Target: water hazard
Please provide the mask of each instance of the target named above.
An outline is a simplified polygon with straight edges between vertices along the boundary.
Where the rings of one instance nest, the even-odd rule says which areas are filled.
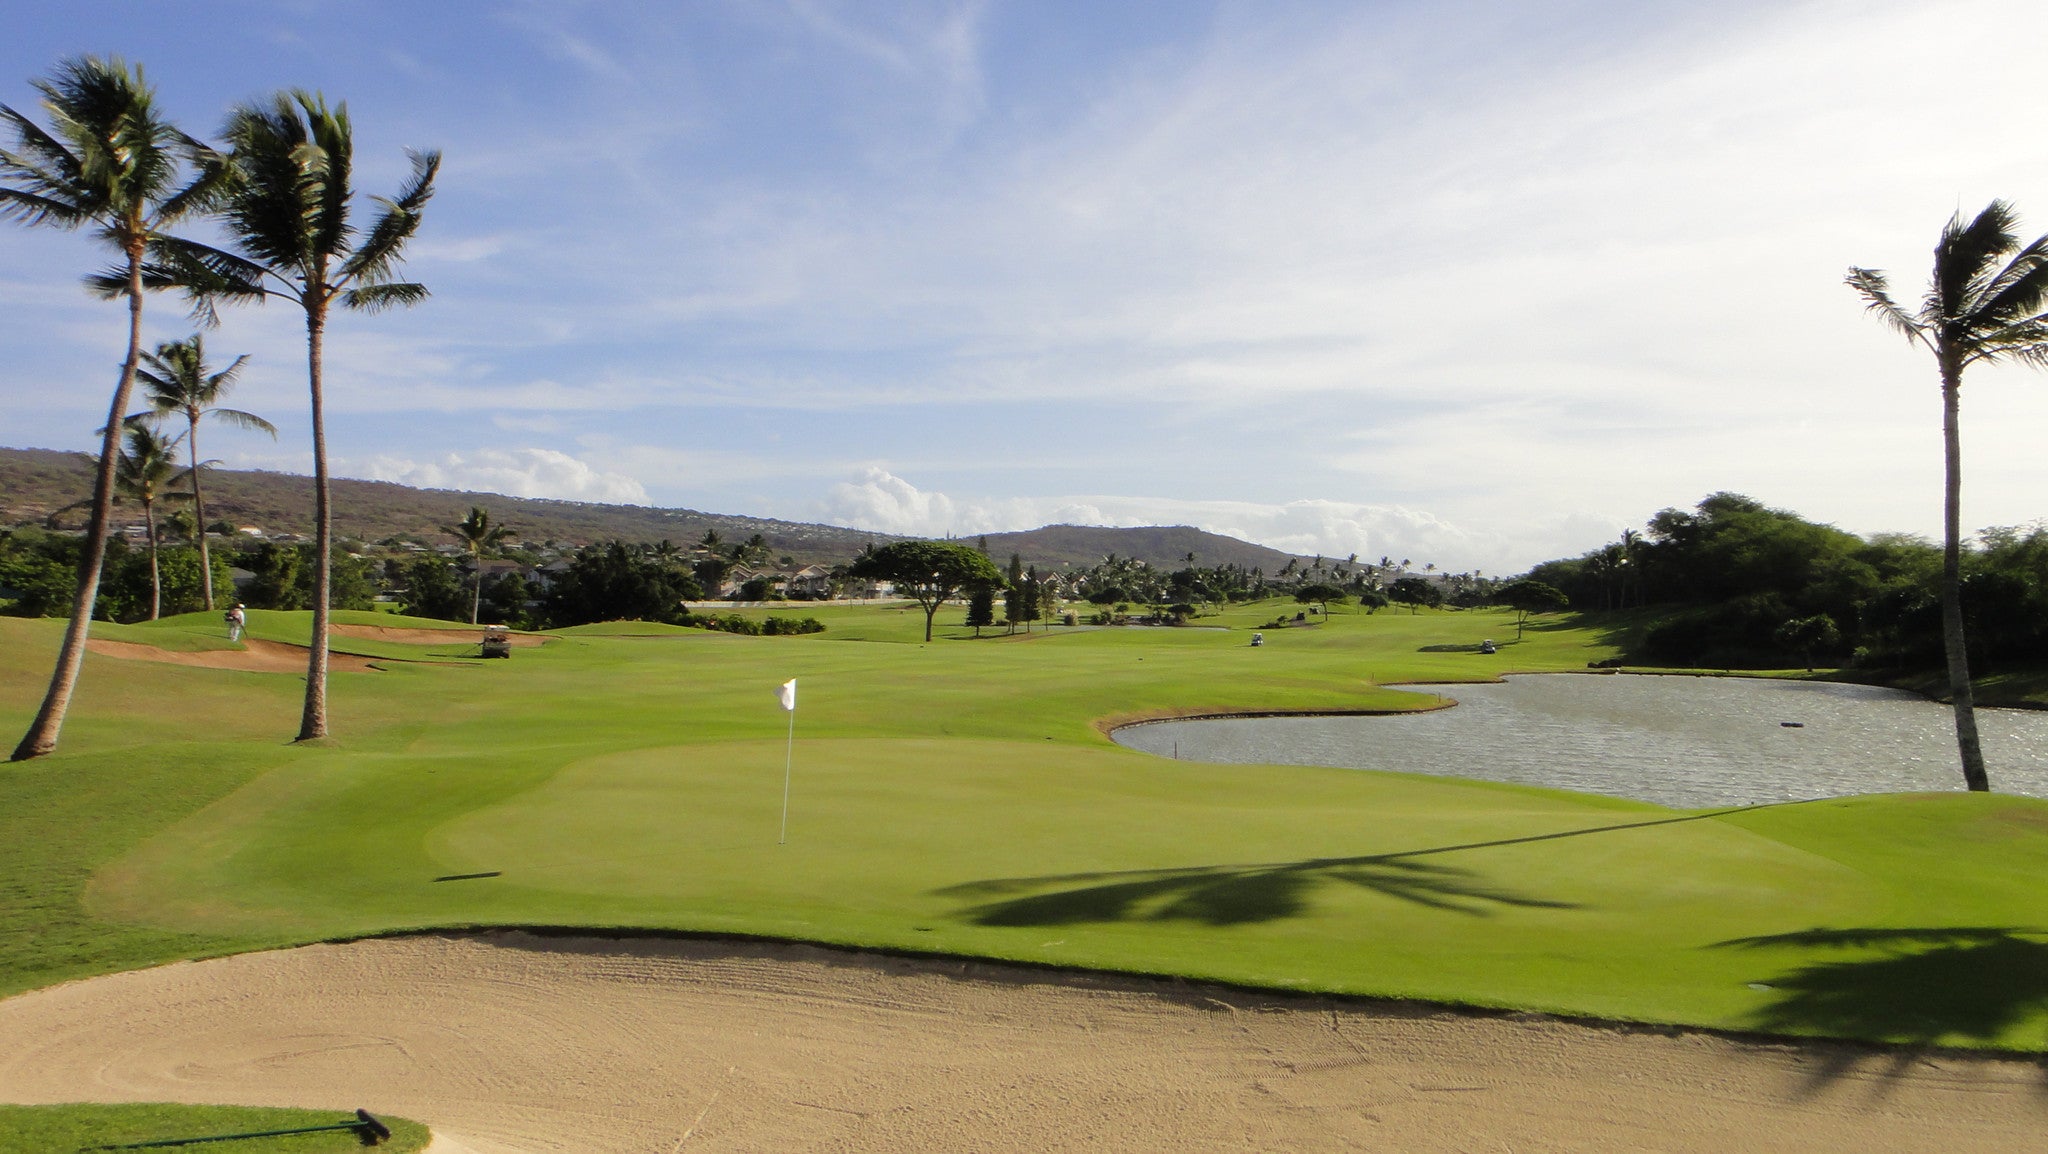
[[[1153,753],[1207,762],[1310,765],[1401,770],[1545,786],[1628,797],[1683,808],[1752,804],[1864,793],[1962,789],[1950,709],[1902,691],[1846,684],[1733,678],[1608,675],[1526,675],[1491,684],[1404,688],[1457,700],[1457,708],[1401,716],[1244,718],[1163,722],[1124,727],[1113,735],[1119,744]],[[2048,798],[2048,712],[1980,708],[1979,721],[1994,790]]]

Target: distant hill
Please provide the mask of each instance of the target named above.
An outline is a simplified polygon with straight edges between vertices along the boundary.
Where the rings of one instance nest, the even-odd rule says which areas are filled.
[[[1060,524],[1027,531],[986,534],[989,556],[1004,564],[1012,552],[1042,567],[1074,566],[1086,568],[1111,554],[1143,560],[1155,567],[1182,568],[1190,552],[1202,568],[1231,564],[1275,573],[1293,557],[1285,552],[1187,526],[1110,528]]]
[[[579,545],[610,539],[649,543],[667,539],[686,546],[713,529],[729,544],[761,533],[776,556],[789,556],[799,564],[847,562],[867,544],[884,544],[900,536],[843,527],[689,510],[514,497],[498,494],[415,488],[395,483],[336,478],[333,482],[336,533],[372,544],[394,538],[435,545],[454,541],[439,527],[460,522],[472,505],[484,507],[494,519],[512,527],[522,543]],[[1161,567],[1179,568],[1190,551],[1204,567],[1232,563],[1274,572],[1287,562],[1289,554],[1188,527],[1111,528],[1057,525],[1029,531],[986,534],[990,556],[1004,564],[1013,551],[1040,568],[1091,565],[1110,552]],[[207,517],[276,534],[310,535],[313,526],[310,477],[263,471],[216,469],[206,473]],[[0,524],[40,523],[54,511],[88,497],[91,490],[91,464],[82,454],[51,450],[0,448]],[[72,512],[62,522],[71,528],[83,523],[83,513]],[[140,522],[139,510],[117,509],[117,525],[124,516]]]

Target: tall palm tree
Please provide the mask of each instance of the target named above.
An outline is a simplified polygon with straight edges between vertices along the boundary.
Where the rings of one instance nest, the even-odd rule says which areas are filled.
[[[2018,218],[2007,201],[1995,200],[1967,223],[1958,212],[1946,225],[1937,244],[1929,287],[1918,309],[1910,312],[1893,300],[1883,271],[1853,266],[1845,279],[1882,323],[1931,351],[1937,362],[1942,397],[1945,460],[1944,545],[1941,596],[1944,641],[1962,769],[1970,791],[1990,789],[1976,723],[1960,599],[1960,503],[1959,392],[1963,374],[1970,365],[2010,359],[2048,369],[2048,235],[2023,245],[2015,232]]]
[[[149,404],[156,416],[183,415],[188,425],[183,437],[191,461],[189,472],[194,517],[198,527],[194,535],[198,545],[204,606],[209,612],[215,608],[201,484],[202,465],[197,450],[197,431],[201,417],[212,416],[235,426],[267,432],[275,439],[277,430],[269,421],[244,411],[219,407],[218,403],[232,386],[248,357],[239,355],[225,370],[210,373],[206,364],[202,336],[197,333],[183,341],[165,342],[143,359],[147,366],[137,372]]]
[[[1639,533],[1632,528],[1624,528],[1620,535],[1621,563],[1623,567],[1620,591],[1620,608],[1626,608],[1631,576],[1635,577],[1639,608],[1642,600],[1641,580],[1638,561],[1641,542]]]
[[[78,57],[61,63],[50,78],[36,81],[49,129],[1,103],[0,116],[16,138],[13,149],[0,149],[0,214],[34,225],[73,229],[91,227],[96,238],[119,254],[119,267],[90,277],[87,284],[106,299],[128,298],[129,340],[102,433],[89,519],[71,615],[47,693],[32,724],[13,752],[12,760],[25,760],[54,751],[82,663],[105,554],[123,422],[140,359],[144,292],[178,284],[182,243],[163,231],[214,204],[225,174],[218,154],[179,130],[160,114],[139,66],[132,68],[119,58]]]
[[[126,429],[127,447],[117,457],[115,483],[119,494],[137,501],[143,507],[150,561],[151,589],[149,620],[157,620],[161,614],[161,580],[158,560],[159,540],[155,512],[157,502],[171,496],[184,496],[170,491],[182,478],[174,454],[179,437],[167,439],[147,424],[132,421]]]
[[[478,624],[480,616],[480,593],[483,576],[481,562],[483,552],[493,548],[513,535],[513,531],[504,525],[492,523],[487,513],[479,507],[471,507],[466,518],[455,526],[448,526],[443,529],[457,538],[468,549],[475,574],[475,583],[473,592],[471,625]]]
[[[395,199],[377,198],[382,209],[366,231],[352,226],[352,130],[345,103],[330,108],[322,95],[296,90],[235,108],[225,127],[235,187],[225,206],[224,223],[243,262],[223,271],[215,292],[229,298],[282,298],[302,308],[307,326],[308,373],[314,455],[316,532],[312,596],[313,620],[305,700],[298,740],[313,740],[327,735],[326,697],[332,538],[332,521],[324,423],[323,354],[325,332],[332,305],[369,312],[416,304],[429,294],[423,285],[393,279],[406,243],[417,230],[440,163],[439,152],[409,152],[413,173]]]

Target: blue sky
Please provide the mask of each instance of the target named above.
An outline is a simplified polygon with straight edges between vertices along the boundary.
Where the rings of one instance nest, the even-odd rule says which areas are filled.
[[[232,103],[296,84],[349,102],[363,191],[395,189],[410,146],[444,150],[444,175],[407,269],[435,295],[413,312],[337,319],[329,341],[330,449],[338,474],[531,495],[682,506],[936,535],[1082,523],[1190,523],[1303,553],[1387,555],[1498,574],[1594,546],[1658,510],[1728,488],[1860,532],[1939,529],[1939,410],[1931,360],[1868,320],[1840,279],[1849,264],[1877,265],[1916,298],[1942,221],[2003,195],[2048,231],[2048,168],[2027,46],[2048,37],[2048,8],[2030,1],[1783,3],[1052,3],[195,3],[106,1],[15,12],[0,48],[0,102],[32,111],[31,79],[68,54],[114,52],[144,63],[164,105],[191,131],[211,133]],[[76,284],[100,259],[81,236],[0,227],[0,445],[89,448],[117,368],[125,318]],[[2048,377],[1995,367],[1965,384],[1966,523],[2014,525],[2048,514]],[[232,466],[308,469],[300,321],[275,306],[230,313],[208,347],[253,356],[238,403],[278,422],[280,441],[216,429],[206,448]],[[175,301],[151,302],[151,341],[191,331]]]

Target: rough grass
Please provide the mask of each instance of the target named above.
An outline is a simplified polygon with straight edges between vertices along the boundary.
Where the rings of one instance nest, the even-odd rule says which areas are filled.
[[[44,1106],[0,1106],[0,1154],[56,1154],[110,1145],[317,1126],[353,1119],[353,1108],[329,1111],[259,1107],[152,1104],[67,1104]],[[177,1149],[231,1151],[235,1154],[338,1154],[363,1148],[353,1132],[337,1131],[194,1145]],[[412,1154],[425,1148],[431,1133],[419,1123],[378,1114],[377,1118],[391,1129],[392,1137],[378,1148],[391,1154]]]
[[[496,663],[410,664],[333,678],[334,743],[293,748],[299,679],[92,658],[62,755],[0,772],[1,869],[24,882],[1,898],[0,988],[12,990],[176,957],[409,928],[517,924],[738,933],[1646,1021],[1984,1047],[2048,1050],[2048,901],[2033,883],[2048,866],[2048,804],[2002,796],[1906,795],[1700,814],[1588,795],[1385,772],[1179,763],[1115,748],[1097,728],[1102,717],[1258,709],[1385,709],[1417,704],[1383,683],[1482,679],[1509,670],[1578,669],[1613,652],[1596,629],[1542,621],[1518,644],[1506,613],[1346,613],[1248,645],[1248,629],[1298,607],[1271,601],[1201,621],[1228,629],[1053,629],[973,640],[952,608],[929,646],[918,609],[795,605],[829,625],[820,636],[756,637],[625,624],[585,627]],[[26,724],[59,623],[0,621],[0,724]],[[777,844],[787,718],[772,694],[790,676],[800,681],[789,841]],[[304,615],[261,615],[258,635],[304,641]]]

